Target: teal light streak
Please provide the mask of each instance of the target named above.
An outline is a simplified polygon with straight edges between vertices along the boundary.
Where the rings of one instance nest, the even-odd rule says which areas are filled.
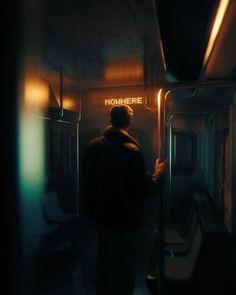
[[[42,212],[42,200],[44,192],[45,178],[45,146],[44,121],[34,116],[28,111],[23,110],[20,112],[19,129],[19,182],[20,192],[21,214],[22,229],[24,233],[31,234],[36,234],[39,230],[43,223]]]

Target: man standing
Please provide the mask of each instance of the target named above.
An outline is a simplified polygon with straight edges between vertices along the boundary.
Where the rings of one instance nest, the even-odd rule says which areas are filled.
[[[83,164],[83,182],[86,201],[85,216],[95,223],[98,230],[98,241],[96,291],[98,295],[132,295],[134,290],[136,263],[135,248],[136,250],[136,230],[142,226],[143,222],[143,199],[156,195],[158,190],[164,181],[163,173],[165,169],[165,162],[160,163],[158,159],[155,164],[155,170],[152,176],[147,174],[145,162],[140,144],[132,137],[128,133],[128,129],[131,123],[133,115],[133,110],[127,105],[113,106],[110,112],[110,124],[105,130],[102,136],[92,141],[87,148]]]

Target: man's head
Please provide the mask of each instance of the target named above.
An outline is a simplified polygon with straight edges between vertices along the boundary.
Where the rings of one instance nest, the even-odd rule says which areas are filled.
[[[133,111],[131,107],[127,105],[116,105],[118,106],[113,106],[110,111],[110,118],[112,126],[116,128],[127,128],[131,124],[131,120],[133,116]]]

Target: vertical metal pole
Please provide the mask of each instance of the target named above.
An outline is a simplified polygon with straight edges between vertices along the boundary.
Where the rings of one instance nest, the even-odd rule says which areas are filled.
[[[168,142],[169,149],[168,152],[168,175],[169,173],[168,182],[168,199],[166,203],[167,203],[166,208],[166,218],[168,221],[169,213],[169,205],[171,201],[172,189],[172,145],[173,127],[173,120],[172,122],[173,115],[171,115],[169,119],[166,115],[166,121],[167,121],[169,125]]]
[[[165,289],[165,270],[164,247],[164,226],[165,212],[164,199],[163,188],[161,188],[158,195],[159,207],[158,205],[159,212],[158,216],[159,218],[158,227],[159,237],[158,242],[159,240],[159,244],[158,251],[159,249],[158,262],[158,295],[164,295]],[[161,94],[162,90],[163,89],[159,90],[157,99],[158,105],[158,112],[157,110],[158,116],[158,151],[158,156],[160,160],[164,160],[164,143],[165,135],[164,137],[165,129],[165,102],[162,98]]]
[[[63,74],[62,65],[60,62],[60,70],[59,68],[60,73],[60,77],[59,82],[60,80],[60,115],[59,113],[61,119],[63,116]]]
[[[235,181],[236,173],[236,152],[235,154],[236,146],[236,90],[235,88],[233,95],[233,99],[231,116],[230,120],[231,130],[231,134],[230,134],[232,142],[231,144],[232,162],[232,169],[231,182],[232,190],[231,188],[232,200],[232,206],[231,219],[232,241],[232,249],[236,249],[234,247],[236,244],[236,185]],[[234,250],[233,252],[233,266],[234,276],[233,276],[235,279],[236,273],[236,255]],[[235,295],[236,289],[236,282],[234,279],[233,281],[233,292]]]
[[[78,106],[78,119],[76,125],[76,217],[79,217],[79,208],[80,190],[80,124],[82,113],[82,105],[81,100],[82,102],[81,95],[81,91],[80,82],[78,81],[77,83],[79,92],[77,104]]]
[[[76,217],[79,217],[79,177],[80,179],[79,168],[80,159],[79,152],[80,148],[79,147],[80,142],[79,140],[80,124],[78,120],[76,123],[76,206],[75,211]]]

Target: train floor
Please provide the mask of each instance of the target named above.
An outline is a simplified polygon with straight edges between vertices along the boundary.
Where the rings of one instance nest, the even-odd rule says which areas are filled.
[[[44,242],[41,251],[35,259],[30,269],[29,279],[30,283],[30,295],[95,295],[95,278],[96,260],[97,238],[96,231],[87,221],[75,220],[63,227],[53,236],[47,237],[47,241]],[[149,295],[151,294],[146,285],[145,279],[147,274],[151,256],[154,236],[152,226],[145,226],[137,232],[137,263],[134,295]]]

